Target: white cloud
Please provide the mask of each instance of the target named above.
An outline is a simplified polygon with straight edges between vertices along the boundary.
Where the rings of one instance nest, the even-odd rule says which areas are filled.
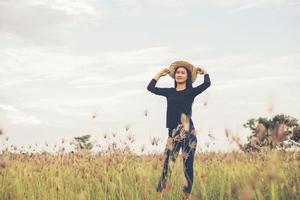
[[[8,1],[0,1],[0,34],[1,32],[9,38],[16,36],[21,38],[26,41],[30,41],[36,44],[47,44],[62,43],[68,38],[68,34],[70,34],[70,28],[74,27],[78,24],[86,26],[87,22],[89,24],[97,25],[101,24],[101,19],[113,18],[117,17],[142,15],[148,11],[152,14],[158,8],[164,10],[164,12],[168,11],[175,15],[182,15],[184,3],[180,0],[172,1],[154,1],[118,0],[108,3],[104,1],[88,0],[10,0]]]
[[[235,13],[254,8],[277,9],[298,6],[299,4],[297,0],[225,0],[227,1],[219,0],[210,0],[209,3],[213,5],[218,6],[224,7],[229,9],[228,13]]]
[[[0,104],[0,109],[5,112],[7,118],[9,123],[13,124],[17,124],[36,125],[46,125],[49,123],[43,121],[39,119],[35,116],[30,114],[28,114],[18,109],[11,105],[6,105]]]
[[[35,82],[51,82],[61,80],[77,87],[91,85],[92,88],[96,84],[106,84],[120,83],[123,79],[123,82],[127,80],[131,82],[138,77],[139,81],[141,80],[139,76],[134,76],[132,80],[129,75],[142,75],[153,66],[157,66],[162,59],[165,60],[168,56],[167,49],[162,47],[153,48],[121,52],[111,52],[86,55],[76,55],[64,48],[28,47],[23,48],[18,48],[4,49],[0,50],[0,58],[1,62],[0,67],[0,73],[2,78],[0,81],[0,87],[16,86],[21,84]]]
[[[251,3],[251,4],[244,5],[230,10],[229,13],[233,13],[240,12],[244,10],[250,9],[255,7],[259,4],[255,3]]]
[[[1,32],[10,36],[16,36],[29,41],[40,44],[51,44],[54,42],[62,42],[66,29],[77,23],[84,22],[88,22],[102,17],[103,11],[94,5],[94,1],[90,0],[82,1],[84,0],[77,0],[73,1],[69,0],[56,0],[52,1],[48,0],[12,0],[8,1],[0,1],[0,34]]]
[[[259,6],[277,6],[292,5],[296,3],[298,1],[296,0],[225,0],[227,1],[219,0],[211,0],[210,2],[215,5],[226,6],[240,6],[245,5],[254,4],[254,3]]]
[[[157,12],[157,14],[161,14],[156,10],[161,10],[165,12],[163,14],[171,13],[173,16],[177,16],[182,17],[184,14],[184,10],[186,1],[180,0],[162,0],[164,1],[158,0],[115,0],[114,2],[121,12],[120,15],[131,16],[139,16],[144,14],[148,12]]]
[[[26,47],[28,48],[8,49],[0,50],[0,74],[2,78],[0,84],[2,88],[22,85],[31,87],[33,83],[60,83],[67,87],[78,88],[101,88],[125,85],[132,89],[140,89],[138,85],[144,84],[161,69],[168,66],[174,58],[184,57],[189,54],[197,58],[198,51],[206,51],[213,53],[211,49],[206,50],[194,48],[182,51],[165,47],[157,47],[127,51],[121,51],[83,55],[78,55],[74,54],[65,48],[42,48]],[[190,58],[189,60],[196,65],[202,62],[209,72],[213,73],[212,80],[216,79],[216,88],[235,87],[240,84],[259,84],[258,80],[265,81],[277,81],[282,80],[286,77],[292,79],[296,74],[297,66],[300,62],[297,54],[293,55],[270,57],[236,56],[225,56],[214,59],[206,59],[201,60]],[[164,79],[163,83],[170,82]],[[283,66],[287,70],[282,70]],[[218,87],[218,81],[220,81],[220,85]],[[44,86],[40,84],[36,86]],[[236,78],[232,77],[234,74]],[[280,77],[284,75],[282,79]],[[52,86],[56,87],[56,84]]]
[[[225,90],[240,89],[243,87],[255,86],[258,88],[263,87],[261,86],[266,86],[266,84],[272,84],[276,81],[281,81],[288,80],[289,82],[290,78],[288,77],[277,76],[279,77],[270,76],[272,77],[266,77],[252,78],[236,79],[232,79],[219,81],[215,81],[214,83],[213,90]]]
[[[68,15],[75,16],[79,17],[79,19],[82,17],[94,17],[98,15],[94,6],[95,0],[41,0],[29,0],[24,1],[31,5],[41,5],[49,7],[57,10],[61,10],[67,13]]]

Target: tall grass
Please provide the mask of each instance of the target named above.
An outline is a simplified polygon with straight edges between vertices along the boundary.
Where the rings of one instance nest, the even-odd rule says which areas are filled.
[[[0,200],[17,199],[100,199],[127,200],[136,199],[156,199],[155,189],[161,173],[164,156],[160,154],[137,155],[129,151],[117,149],[113,151],[96,154],[60,152],[56,154],[42,153],[13,153],[5,150],[1,153],[0,170]],[[244,200],[253,199],[266,199],[275,200],[284,199],[293,200],[300,199],[300,152],[284,152],[275,150],[251,154],[246,154],[238,152],[224,153],[208,152],[196,154],[194,165],[194,181],[191,199],[201,199],[205,200],[240,199]],[[172,170],[172,174],[164,194],[164,199],[172,200],[181,198],[184,181],[182,160],[179,156]]]

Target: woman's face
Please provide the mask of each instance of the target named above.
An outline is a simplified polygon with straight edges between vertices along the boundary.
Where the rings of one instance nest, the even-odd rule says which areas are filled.
[[[187,81],[188,75],[187,70],[183,67],[178,67],[175,73],[175,79],[177,83],[183,83]]]

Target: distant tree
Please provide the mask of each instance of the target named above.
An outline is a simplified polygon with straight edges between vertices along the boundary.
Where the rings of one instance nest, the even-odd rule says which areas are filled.
[[[247,121],[243,126],[251,130],[251,135],[247,137],[248,142],[241,149],[248,152],[253,151],[260,151],[262,147],[271,148],[269,149],[278,148],[286,149],[291,148],[300,148],[300,126],[297,119],[291,116],[282,114],[276,114],[273,118],[269,119],[261,117],[257,119],[252,118]]]
[[[78,152],[79,151],[85,150],[83,151],[89,151],[93,148],[93,144],[90,142],[89,142],[91,135],[87,134],[88,135],[84,135],[79,137],[74,137],[75,142],[74,140],[73,144],[75,144],[75,148]]]

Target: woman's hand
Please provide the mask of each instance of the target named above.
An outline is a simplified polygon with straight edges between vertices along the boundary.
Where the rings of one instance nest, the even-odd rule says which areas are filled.
[[[207,70],[205,68],[201,67],[202,68],[198,67],[195,69],[197,69],[197,73],[200,74],[206,74],[207,72]]]
[[[160,77],[164,76],[170,73],[169,69],[167,68],[165,68],[159,72],[154,78],[157,82],[158,81]]]
[[[159,72],[160,76],[164,76],[170,73],[169,69],[167,68],[165,68]]]

